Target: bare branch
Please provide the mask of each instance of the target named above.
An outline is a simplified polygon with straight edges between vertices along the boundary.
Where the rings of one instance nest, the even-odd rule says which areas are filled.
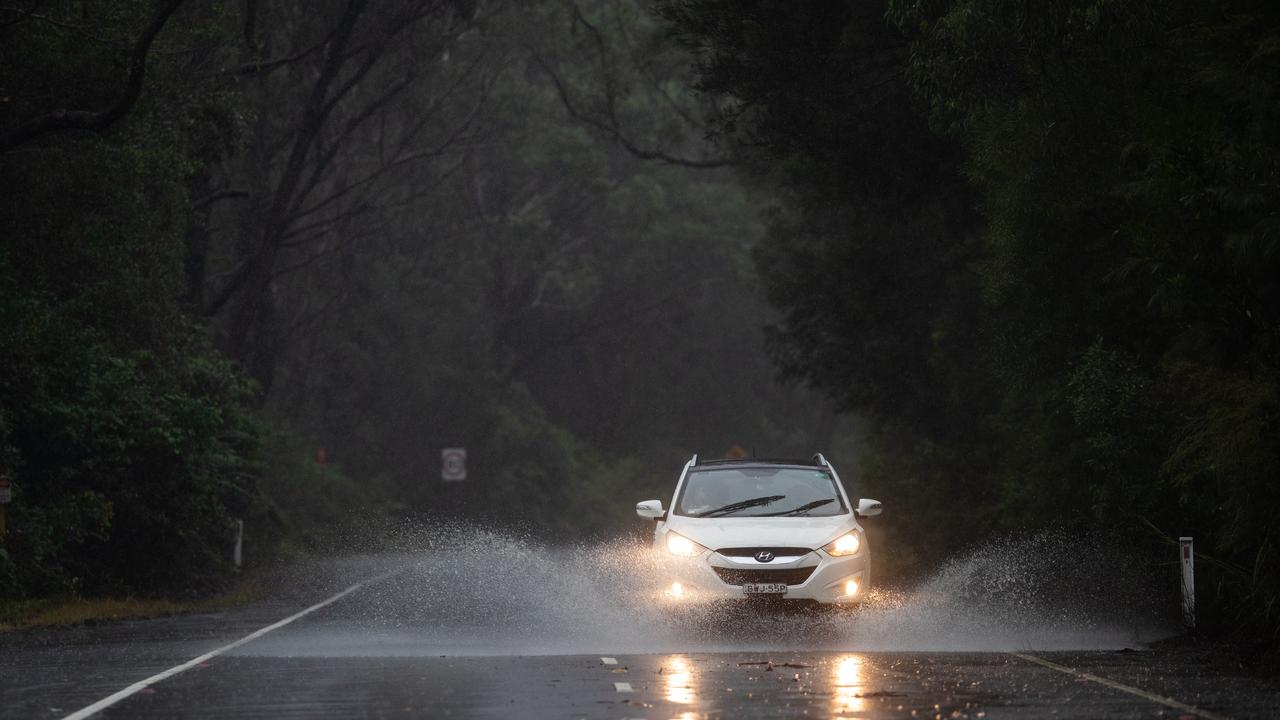
[[[604,95],[604,118],[593,117],[582,111],[574,101],[568,87],[547,61],[535,51],[530,51],[535,61],[549,76],[563,105],[571,118],[607,134],[633,156],[646,161],[656,160],[669,164],[692,168],[707,169],[734,165],[735,161],[728,158],[694,159],[676,156],[657,149],[642,148],[626,134],[617,115],[615,80],[605,39],[599,29],[587,20],[576,3],[570,0],[568,4],[572,11],[574,23],[582,26],[591,37],[601,68],[601,79]]]
[[[251,52],[256,52],[258,48],[257,35],[257,24],[259,5],[257,0],[244,0],[243,24],[242,29],[245,43]]]
[[[329,39],[327,37],[321,41],[301,51],[289,56],[267,60],[252,61],[241,64],[237,71],[240,75],[251,75],[272,70],[282,66],[296,62],[306,58],[325,46]]]
[[[330,87],[339,74],[346,59],[345,48],[366,6],[365,0],[349,0],[345,11],[337,23],[338,32],[330,38],[327,44],[329,48],[325,61],[313,86],[303,111],[299,130],[294,136],[293,146],[277,188],[272,215],[278,215],[291,198],[314,140],[322,128],[335,101],[330,101],[328,95]]]
[[[235,294],[243,285],[249,277],[250,262],[241,262],[227,274],[228,279],[214,295],[201,309],[204,316],[212,316],[228,303]]]
[[[88,31],[87,26],[64,21],[49,15],[41,14],[37,12],[43,2],[37,2],[28,10],[10,7],[0,7],[0,13],[10,13],[15,15],[15,19],[0,23],[0,29],[31,20],[38,21],[69,30],[89,39],[102,44],[120,46],[118,41],[98,36]]]
[[[404,207],[431,194],[442,184],[461,168],[462,163],[457,163],[440,174],[439,178],[424,191],[408,194],[396,202],[372,204],[363,201],[352,209],[292,229],[285,235],[286,241],[281,244],[282,248],[294,248],[305,245],[307,241],[328,231],[335,225],[365,214]],[[348,187],[325,199],[326,204],[355,188]],[[308,237],[297,239],[301,234]]]
[[[36,0],[29,9],[23,9],[12,7],[0,7],[0,12],[11,13],[15,15],[15,19],[0,24],[0,27],[7,27],[24,22],[29,19],[38,19],[42,17],[36,13],[43,4],[42,0]]]
[[[565,84],[545,60],[535,52],[533,56],[535,61],[550,78],[566,111],[570,117],[577,121],[601,131],[614,138],[625,150],[638,159],[649,161],[654,160],[678,166],[701,169],[719,168],[735,165],[735,161],[727,158],[693,159],[674,156],[659,150],[644,149],[628,138],[617,125],[616,118],[605,121],[585,115],[574,102]]]
[[[230,188],[218,191],[192,201],[191,206],[192,210],[199,210],[215,202],[225,199],[245,198],[250,196],[250,192],[242,189]]]
[[[46,114],[21,125],[0,137],[0,154],[47,133],[58,131],[79,129],[100,132],[106,129],[130,111],[141,93],[145,72],[147,55],[155,38],[184,0],[162,0],[152,18],[134,45],[129,57],[129,73],[123,93],[112,106],[103,111],[61,110]]]
[[[672,110],[687,124],[701,130],[706,134],[708,130],[706,124],[695,117],[669,93],[660,80],[654,73],[650,63],[644,61],[638,49],[633,42],[625,24],[619,19],[616,24],[616,30],[626,46],[633,64],[646,78],[651,86],[663,99]]]
[[[478,115],[488,97],[488,89],[491,83],[484,83],[478,100],[454,130],[435,146],[429,149],[398,156],[395,160],[385,163],[362,178],[348,184],[307,208],[296,210],[290,221],[294,222],[315,213],[353,191],[357,189],[371,184],[390,171],[422,160],[441,156],[464,137],[464,133],[469,129]],[[402,152],[412,141],[424,123],[420,124],[399,143],[397,152]],[[430,119],[443,103],[437,102],[424,120]],[[296,228],[285,235],[287,237],[297,233]],[[441,99],[452,93],[452,88]]]

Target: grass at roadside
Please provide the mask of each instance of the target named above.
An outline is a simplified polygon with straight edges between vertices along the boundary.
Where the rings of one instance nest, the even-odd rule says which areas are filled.
[[[65,626],[102,621],[156,617],[187,613],[212,612],[236,607],[257,600],[262,594],[261,585],[247,578],[228,591],[206,598],[178,601],[167,599],[139,598],[57,598],[0,602],[0,632],[37,627]]]

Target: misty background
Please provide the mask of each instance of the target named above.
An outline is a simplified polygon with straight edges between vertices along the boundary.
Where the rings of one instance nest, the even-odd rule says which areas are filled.
[[[1206,627],[1273,636],[1280,628],[1275,506],[1280,500],[1280,258],[1277,228],[1277,11],[1263,2],[1149,3],[868,2],[288,0],[57,2],[0,7],[0,472],[14,487],[0,563],[0,595],[9,600],[78,595],[207,593],[228,583],[233,519],[244,519],[249,567],[332,548],[329,537],[410,517],[463,517],[568,544],[649,530],[632,513],[636,500],[668,497],[682,462],[740,447],[764,456],[830,456],[853,494],[878,498],[889,510],[871,529],[879,581],[908,582],[983,539],[1053,527],[1086,534],[1102,530],[1153,558],[1169,556],[1179,534],[1198,538]],[[468,481],[440,482],[440,450],[467,447]]]

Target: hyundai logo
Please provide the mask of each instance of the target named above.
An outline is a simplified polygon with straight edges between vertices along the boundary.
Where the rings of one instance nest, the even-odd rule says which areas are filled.
[[[768,563],[775,559],[775,555],[773,552],[766,550],[762,550],[754,555],[755,560],[760,563]]]

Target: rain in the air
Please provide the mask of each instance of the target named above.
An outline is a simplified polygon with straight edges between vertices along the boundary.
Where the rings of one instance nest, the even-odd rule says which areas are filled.
[[[1261,0],[1093,0],[0,0],[0,720],[227,718],[1080,718],[1280,718],[1280,7]]]

